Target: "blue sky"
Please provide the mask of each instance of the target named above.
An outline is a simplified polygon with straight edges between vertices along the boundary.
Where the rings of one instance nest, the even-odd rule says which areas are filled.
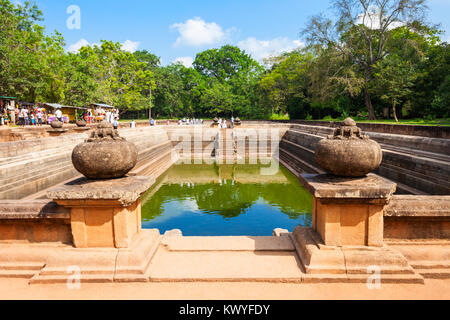
[[[67,44],[67,50],[76,50],[80,45],[99,43],[101,39],[117,41],[124,44],[124,48],[130,51],[145,49],[161,57],[164,66],[178,59],[188,65],[198,52],[228,43],[237,45],[260,60],[271,54],[293,49],[301,44],[299,33],[310,16],[325,12],[330,6],[330,0],[144,0],[35,0],[44,14],[44,24],[49,32],[57,30],[63,34]],[[450,38],[450,0],[428,0],[429,10],[428,20],[434,23],[440,23],[442,28],[447,33],[442,37],[446,40]],[[68,29],[67,20],[73,15],[66,12],[70,5],[76,5],[80,10],[80,29]]]

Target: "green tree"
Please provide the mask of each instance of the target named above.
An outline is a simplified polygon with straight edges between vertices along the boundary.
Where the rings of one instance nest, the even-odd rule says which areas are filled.
[[[313,17],[303,32],[309,44],[333,48],[339,51],[353,64],[357,66],[358,75],[364,82],[363,91],[365,103],[371,120],[376,119],[371,97],[371,84],[373,80],[374,69],[376,64],[384,59],[391,51],[390,41],[393,29],[401,25],[409,25],[422,18],[425,9],[424,0],[333,0],[337,18],[335,22],[321,15]]]
[[[401,57],[397,55],[392,55],[383,60],[382,64],[378,66],[379,71],[374,73],[375,80],[378,84],[378,88],[381,99],[391,104],[394,118],[397,123],[398,121],[397,110],[397,106],[408,97],[410,96],[412,87],[416,78],[416,73],[412,64],[408,61],[406,61]]]

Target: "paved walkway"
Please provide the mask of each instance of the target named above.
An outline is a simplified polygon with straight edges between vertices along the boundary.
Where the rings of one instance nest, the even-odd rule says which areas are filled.
[[[69,299],[74,300],[179,300],[302,300],[367,299],[385,299],[389,300],[404,299],[450,299],[450,280],[425,280],[425,285],[405,284],[382,284],[381,289],[369,290],[365,284],[300,284],[232,282],[218,282],[211,283],[199,282],[165,283],[120,283],[98,284],[81,284],[81,289],[69,290],[66,285],[35,285],[29,286],[27,280],[19,279],[0,279],[0,299],[61,300]]]

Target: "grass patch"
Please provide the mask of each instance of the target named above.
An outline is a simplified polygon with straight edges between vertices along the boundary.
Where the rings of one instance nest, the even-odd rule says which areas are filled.
[[[391,119],[368,120],[364,118],[352,117],[356,122],[365,123],[375,123],[388,124],[409,125],[413,125],[436,126],[450,126],[450,118],[444,118],[431,120],[427,119],[420,118],[412,119],[399,119],[398,124],[395,120]],[[328,117],[326,119],[318,120],[316,121],[332,121],[339,122],[345,120],[342,118],[337,118],[333,119]]]

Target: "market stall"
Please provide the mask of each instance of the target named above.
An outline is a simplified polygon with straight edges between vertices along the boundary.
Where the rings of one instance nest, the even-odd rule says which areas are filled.
[[[15,112],[16,106],[15,107],[16,97],[1,96],[0,97],[0,125],[2,125],[15,124],[16,122]]]

